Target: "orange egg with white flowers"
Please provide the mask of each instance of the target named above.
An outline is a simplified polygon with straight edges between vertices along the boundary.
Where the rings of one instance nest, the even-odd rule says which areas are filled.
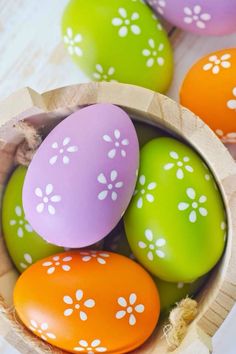
[[[159,296],[155,285],[149,274],[135,262],[123,256],[114,253],[99,251],[84,250],[82,251],[70,251],[49,257],[34,264],[21,275],[17,282],[14,293],[14,302],[17,314],[26,327],[43,340],[59,348],[72,353],[104,352],[117,354],[126,353],[140,346],[152,333],[157,323],[160,310]]]
[[[219,137],[224,143],[236,143],[236,48],[230,48],[211,53],[202,58],[196,63],[192,67],[187,74],[180,90],[180,101],[182,105],[188,108],[206,122],[210,127]]]

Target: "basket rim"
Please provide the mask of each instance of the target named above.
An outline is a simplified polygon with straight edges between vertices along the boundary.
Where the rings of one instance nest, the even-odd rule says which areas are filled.
[[[204,157],[216,178],[224,199],[227,214],[229,231],[227,247],[211,289],[211,294],[205,294],[200,313],[194,323],[204,332],[212,336],[226,317],[236,300],[236,222],[233,217],[236,213],[236,164],[230,154],[211,129],[196,115],[168,97],[145,88],[127,84],[113,83],[91,83],[72,85],[48,91],[41,95],[29,88],[25,88],[11,95],[0,104],[0,139],[9,122],[30,118],[40,114],[46,117],[54,115],[62,117],[67,115],[79,107],[99,103],[110,103],[121,106],[129,112],[155,124],[159,124],[163,127],[171,130],[186,140]],[[222,295],[225,299],[225,304],[221,304]],[[16,107],[11,103],[17,101]],[[0,307],[3,305],[1,300]]]

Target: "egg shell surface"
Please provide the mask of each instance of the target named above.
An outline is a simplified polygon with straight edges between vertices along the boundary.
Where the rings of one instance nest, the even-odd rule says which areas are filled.
[[[23,190],[23,204],[27,218],[36,231],[47,241],[65,247],[76,248],[84,247],[97,242],[107,235],[117,224],[128,205],[133,193],[136,181],[137,170],[139,165],[139,149],[137,136],[132,122],[127,114],[121,108],[108,104],[97,104],[82,109],[74,113],[65,119],[50,132],[37,151],[28,169]]]
[[[125,257],[112,253],[87,250],[79,252],[75,251],[59,254],[57,262],[50,257],[38,262],[26,270],[17,281],[14,293],[14,302],[17,313],[21,320],[34,334],[55,346],[72,353],[80,352],[87,353],[87,348],[90,347],[99,352],[98,348],[103,348],[108,353],[126,353],[140,346],[152,333],[157,323],[159,315],[159,296],[155,285],[151,277],[141,266]],[[66,264],[68,267],[66,272],[62,266]]]

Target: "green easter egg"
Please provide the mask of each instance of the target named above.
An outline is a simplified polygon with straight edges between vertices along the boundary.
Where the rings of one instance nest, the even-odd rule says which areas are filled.
[[[186,283],[182,282],[174,283],[164,281],[158,278],[154,277],[154,282],[156,283],[159,293],[160,298],[161,312],[164,314],[170,311],[171,309],[175,304],[188,296],[191,297],[195,295],[202,287],[206,281],[209,275],[205,275],[194,281],[190,283]]]
[[[64,251],[64,249],[48,243],[41,238],[36,232],[34,232],[31,226],[25,218],[22,203],[22,189],[27,169],[24,167],[18,167],[13,173],[6,187],[3,199],[2,212],[2,222],[3,232],[8,251],[17,269],[22,272],[32,264],[41,259],[54,254]]]
[[[71,0],[65,10],[62,20],[62,32],[64,41],[69,53],[74,61],[90,79],[97,81],[108,81],[112,82],[117,81],[146,87],[156,91],[165,92],[169,87],[173,74],[173,58],[171,46],[166,33],[162,27],[158,20],[147,5],[141,1],[125,0],[118,0],[114,1],[108,0]]]
[[[226,238],[226,222],[224,206],[219,190],[209,169],[195,151],[186,145],[172,138],[165,137],[155,139],[145,145],[141,150],[139,175],[135,193],[124,216],[126,234],[131,248],[135,256],[151,273],[164,280],[172,282],[190,282],[209,272],[219,260],[223,252]]]
[[[139,142],[139,146],[141,147],[151,140],[152,140],[155,138],[165,136],[169,136],[169,134],[165,131],[150,124],[144,123],[145,122],[133,121],[138,138]]]

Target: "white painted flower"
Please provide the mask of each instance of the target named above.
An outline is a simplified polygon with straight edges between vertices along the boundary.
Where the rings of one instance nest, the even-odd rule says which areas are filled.
[[[103,135],[103,140],[108,143],[111,147],[107,155],[110,159],[112,159],[117,155],[115,154],[120,153],[121,156],[125,158],[127,154],[126,152],[126,148],[129,144],[129,140],[126,138],[121,138],[121,134],[119,129],[115,129],[113,133],[114,137],[107,134]]]
[[[177,288],[180,289],[182,289],[184,287],[185,283],[183,282],[178,282],[177,284]]]
[[[236,113],[236,87],[234,87],[232,91],[234,98],[235,99],[228,100],[227,103],[227,107],[230,109],[235,110]]]
[[[103,173],[100,173],[97,178],[98,182],[106,187],[106,189],[102,190],[98,195],[98,199],[101,200],[101,201],[106,199],[109,194],[110,194],[112,200],[115,201],[116,201],[118,197],[117,190],[123,187],[124,183],[121,181],[116,181],[118,177],[118,174],[116,170],[112,170],[110,174],[109,179],[107,179]]]
[[[166,6],[166,0],[149,0],[148,2],[151,6],[155,7],[158,12],[162,15],[164,14],[164,10]]]
[[[47,261],[42,264],[44,266],[42,267],[47,267],[47,272],[48,274],[52,274],[55,272],[56,268],[60,268],[65,271],[67,272],[70,271],[71,268],[69,264],[66,264],[72,260],[72,257],[70,256],[63,257],[61,256],[53,256],[50,261]]]
[[[142,249],[145,249],[147,252],[147,258],[151,261],[155,260],[154,259],[155,253],[159,258],[163,258],[165,257],[165,253],[161,248],[165,246],[166,245],[166,241],[163,237],[158,238],[155,242],[153,233],[151,229],[146,229],[144,233],[146,240],[145,242],[141,241],[138,242],[138,246]]]
[[[37,187],[35,190],[35,195],[42,200],[40,202],[37,206],[36,209],[38,213],[42,213],[46,207],[47,209],[47,210],[50,215],[54,215],[56,212],[56,210],[53,204],[61,201],[61,196],[59,195],[52,195],[54,188],[52,184],[47,184],[45,188],[45,193],[41,188]]]
[[[63,164],[69,164],[70,160],[69,155],[78,151],[78,147],[76,146],[70,145],[71,139],[72,138],[66,137],[65,137],[61,145],[57,142],[54,142],[51,147],[55,150],[55,154],[49,159],[49,163],[52,165],[54,165],[58,160],[61,157]]]
[[[160,66],[163,66],[165,62],[165,59],[161,56],[161,52],[162,52],[164,48],[164,44],[162,43],[160,43],[157,47],[155,42],[153,39],[149,39],[148,41],[149,47],[148,49],[144,49],[142,52],[143,56],[147,57],[146,66],[148,67],[152,67],[155,63]]]
[[[206,27],[207,22],[211,20],[211,15],[208,13],[203,13],[202,8],[200,5],[196,5],[192,8],[188,7],[184,7],[184,12],[185,18],[184,16],[184,21],[186,24],[190,24],[195,23],[196,27],[197,27],[200,29],[205,29]]]
[[[20,206],[16,206],[15,209],[15,218],[10,220],[9,224],[11,225],[9,226],[16,226],[17,228],[17,236],[21,238],[24,236],[24,232],[26,231],[29,233],[33,232],[33,230],[31,226],[25,218],[25,216],[21,207]]]
[[[236,143],[236,132],[232,132],[225,134],[224,133],[221,129],[218,129],[215,131],[216,133],[223,143]]]
[[[134,326],[136,324],[137,320],[136,318],[137,314],[140,314],[144,312],[145,308],[146,307],[142,304],[136,304],[137,300],[137,296],[135,293],[131,293],[129,297],[128,301],[123,297],[119,297],[117,301],[118,303],[122,308],[122,310],[119,310],[116,314],[116,319],[121,319],[127,316],[128,317],[128,321],[130,326]]]
[[[79,345],[78,347],[74,347],[74,350],[80,352],[85,352],[89,354],[94,354],[97,352],[101,353],[107,351],[107,348],[102,346],[101,345],[101,341],[98,339],[94,339],[90,344],[85,340],[81,340],[79,341]]]
[[[24,256],[24,261],[20,263],[20,267],[23,269],[24,269],[28,268],[31,264],[32,266],[33,261],[31,255],[27,253],[25,253]]]
[[[79,34],[74,35],[73,32],[72,28],[67,28],[66,33],[66,34],[64,37],[64,42],[67,46],[68,51],[70,55],[74,55],[74,54],[80,57],[83,55],[83,52],[80,46],[78,45],[82,42],[83,38],[82,35],[78,33]]]
[[[164,170],[167,170],[176,169],[176,175],[177,179],[183,179],[186,171],[190,173],[191,173],[194,171],[193,167],[189,164],[190,158],[186,156],[185,155],[182,159],[177,152],[173,151],[172,150],[169,154],[169,155],[172,159],[172,161],[164,165]]]
[[[211,70],[213,74],[217,74],[220,72],[221,68],[227,69],[231,67],[231,62],[228,60],[232,57],[231,56],[230,54],[225,54],[220,57],[219,57],[216,55],[212,55],[207,59],[210,61],[203,66],[203,70],[206,71],[207,71]]]
[[[83,290],[80,289],[75,291],[75,298],[71,298],[73,297],[67,295],[63,297],[63,299],[64,303],[71,306],[64,311],[64,316],[69,317],[67,316],[71,316],[74,312],[78,312],[80,317],[81,321],[86,321],[88,317],[86,312],[84,311],[95,307],[95,301],[92,299],[85,299],[84,301],[84,294]]]
[[[101,64],[96,64],[95,69],[96,67],[96,71],[92,74],[95,80],[96,79],[98,81],[116,82],[118,81],[114,79],[115,69],[114,67],[109,67],[107,71],[105,71]]]
[[[36,321],[34,320],[30,320],[30,324],[29,328],[36,334],[40,336],[44,341],[48,341],[48,339],[52,340],[56,339],[56,335],[50,332],[49,331],[49,326],[48,324],[44,322],[45,323],[40,324]]]
[[[146,183],[146,177],[143,175],[141,175],[138,180],[138,183],[135,190],[134,195],[138,197],[137,204],[137,208],[141,209],[143,206],[145,200],[150,203],[154,202],[155,199],[152,193],[152,191],[156,189],[157,184],[154,182]]]
[[[136,22],[140,17],[139,13],[135,12],[132,13],[129,17],[125,8],[119,8],[118,10],[120,17],[116,17],[112,19],[112,22],[113,26],[117,26],[120,28],[119,29],[118,33],[120,37],[126,37],[128,34],[130,30],[133,34],[138,35],[141,33],[141,29],[140,28],[136,23]]]
[[[107,263],[106,257],[107,258],[111,257],[110,256],[109,254],[105,252],[95,251],[91,251],[85,252],[87,251],[82,251],[81,250],[80,255],[82,255],[82,261],[87,262],[91,261],[95,258],[98,263],[103,265]]]
[[[189,221],[192,223],[196,223],[198,214],[204,217],[205,217],[209,214],[208,213],[207,209],[202,205],[206,203],[207,197],[204,195],[202,195],[198,198],[197,199],[196,192],[193,188],[188,188],[187,187],[186,192],[187,195],[190,200],[189,202],[180,202],[178,205],[178,210],[183,211],[188,210],[190,211],[189,216]]]

